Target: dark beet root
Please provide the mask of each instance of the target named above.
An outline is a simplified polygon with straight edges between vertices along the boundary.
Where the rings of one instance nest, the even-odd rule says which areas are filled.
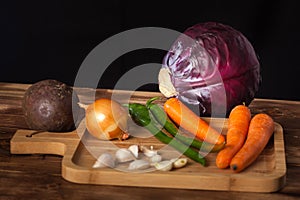
[[[27,124],[30,129],[46,131],[55,132],[66,132],[71,131],[75,129],[75,122],[74,124],[73,110],[76,112],[80,109],[76,107],[79,100],[76,94],[73,95],[73,88],[69,86],[64,83],[54,80],[49,79],[47,80],[43,80],[36,83],[29,87],[25,93],[23,103],[23,110],[25,118]],[[72,101],[74,101],[74,107],[72,110]],[[74,112],[74,117],[78,114]]]

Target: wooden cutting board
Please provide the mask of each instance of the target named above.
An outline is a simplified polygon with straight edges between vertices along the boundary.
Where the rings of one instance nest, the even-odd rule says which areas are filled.
[[[283,135],[283,130],[280,124],[275,123],[275,130],[273,136],[264,150],[257,160],[249,167],[241,173],[235,173],[228,169],[218,169],[215,164],[216,153],[211,153],[206,156],[207,166],[203,166],[190,160],[188,161],[188,165],[183,168],[165,172],[154,170],[132,172],[127,170],[126,164],[120,165],[116,169],[106,168],[92,168],[97,158],[101,153],[106,152],[114,153],[119,148],[126,148],[132,144],[144,145],[158,150],[165,159],[179,156],[179,154],[174,150],[161,143],[153,137],[144,129],[131,123],[129,129],[132,135],[128,140],[122,141],[101,141],[94,138],[88,133],[83,121],[76,131],[65,133],[55,133],[43,132],[37,133],[31,130],[18,130],[15,134],[11,141],[11,154],[55,154],[63,156],[62,163],[62,177],[68,181],[83,184],[99,184],[124,186],[147,187],[172,188],[204,190],[236,191],[253,192],[273,192],[278,190],[284,186],[286,175],[286,168],[285,153]],[[211,122],[217,128],[221,128],[223,135],[227,130],[227,119],[205,119]]]

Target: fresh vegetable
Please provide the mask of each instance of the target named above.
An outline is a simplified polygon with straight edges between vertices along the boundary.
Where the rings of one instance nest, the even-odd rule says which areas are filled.
[[[238,105],[230,112],[228,124],[228,129],[226,137],[226,144],[224,148],[219,152],[216,158],[216,164],[218,168],[225,168],[229,167],[231,161],[235,154],[240,150],[244,143],[248,132],[249,125],[251,118],[251,113],[248,107],[244,105]]]
[[[177,168],[176,169],[184,167],[187,163],[189,161],[185,158],[177,158],[179,159],[174,159],[170,160],[173,162],[173,168]]]
[[[130,136],[127,132],[127,125],[128,115],[125,109],[117,102],[113,100],[105,98],[101,98],[96,100],[90,105],[78,104],[85,109],[85,115],[86,127],[90,134],[99,139],[104,140],[120,139],[121,140],[126,139]]]
[[[117,150],[115,154],[116,159],[118,162],[119,163],[123,163],[135,160],[136,159],[134,155],[133,155],[129,149],[125,148],[121,148]]]
[[[182,102],[179,99],[175,98],[169,98],[164,104],[164,109],[167,114],[170,118],[173,121],[178,125],[184,129],[195,135],[198,138],[206,142],[213,144],[221,145],[224,144],[225,140],[224,136],[217,131],[212,127],[205,121],[198,116]]]
[[[158,155],[158,151],[153,149],[153,146],[150,146],[150,149],[145,146],[141,145],[139,149],[140,149],[141,153],[142,151],[144,155],[148,157],[152,157],[156,155]]]
[[[101,168],[106,167],[115,168],[117,163],[116,159],[109,153],[104,153],[102,154],[101,154],[93,165],[92,167],[95,168]]]
[[[242,33],[227,25],[214,22],[208,22],[204,23],[200,23],[186,29],[173,44],[169,51],[164,57],[161,70],[158,77],[159,81],[159,88],[162,94],[169,98],[174,96],[187,103],[199,107],[202,115],[221,115],[228,114],[232,108],[244,102],[247,106],[253,100],[254,96],[258,90],[261,81],[260,70],[260,65],[254,49],[250,42]]]
[[[143,159],[139,160],[135,160],[129,164],[128,169],[129,170],[144,170],[150,168],[150,162],[146,160],[142,160]]]
[[[155,97],[150,99],[146,102],[146,106],[150,111],[154,117],[168,132],[179,140],[187,145],[191,145],[189,146],[202,150],[200,151],[211,152],[216,152],[223,148],[224,144],[224,143],[220,145],[215,145],[198,140],[190,137],[186,137],[185,135],[181,134],[179,129],[177,127],[170,119],[167,115],[165,111],[158,105],[151,102],[155,101],[160,97]]]
[[[238,152],[233,158],[230,164],[230,168],[235,172],[239,172],[243,170],[256,160],[257,158],[261,153],[267,144],[274,131],[274,122],[272,118],[268,115],[263,113],[259,113],[261,114],[257,114],[251,119],[248,132],[247,138],[244,145],[242,147]]]
[[[157,163],[154,163],[154,166],[157,170],[166,172],[167,171],[171,171],[173,167],[173,162],[169,160],[164,160]]]
[[[139,148],[139,146],[137,145],[130,145],[128,148],[128,149],[132,154],[135,158],[138,158]]]
[[[27,124],[30,129],[45,131],[56,132],[67,132],[75,129],[75,121],[77,117],[79,110],[77,103],[79,100],[72,87],[65,84],[59,81],[50,79],[46,79],[35,83],[30,86],[26,91],[23,98],[22,107],[25,118]],[[72,100],[74,103],[72,108]]]
[[[188,146],[181,142],[168,136],[159,129],[156,125],[156,123],[153,118],[151,118],[149,111],[146,106],[141,104],[136,103],[132,103],[127,105],[129,110],[129,113],[134,122],[138,125],[146,128],[151,133],[160,141],[171,146],[178,151],[182,153],[193,160],[203,165],[205,165],[205,159],[196,151],[192,149]]]
[[[175,158],[166,160],[162,160],[162,156],[158,154],[157,150],[154,150],[151,145],[149,150],[146,146],[140,146],[141,150],[145,150],[143,152],[145,155],[146,151],[153,151],[152,155],[148,154],[147,153],[146,157],[140,156],[138,151],[139,145],[133,144],[127,148],[121,148],[116,151],[114,155],[110,153],[105,152],[100,155],[95,162],[92,167],[95,168],[102,168],[106,167],[113,168],[118,168],[124,170],[126,169],[123,167],[127,165],[127,170],[132,171],[130,172],[145,170],[149,171],[149,169],[151,166],[158,170],[163,171],[169,171],[173,169],[178,169],[186,166],[188,162],[188,158]]]

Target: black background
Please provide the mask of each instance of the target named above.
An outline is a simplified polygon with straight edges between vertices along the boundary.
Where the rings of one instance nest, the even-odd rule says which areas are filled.
[[[127,1],[123,0],[97,1],[76,1],[51,0],[47,1],[9,1],[1,2],[0,18],[1,26],[1,63],[0,82],[10,82],[31,83],[48,78],[56,79],[73,85],[78,69],[85,58],[93,48],[106,39],[122,31],[134,28],[151,26],[167,28],[182,32],[187,28],[199,22],[215,21],[227,24],[242,32],[251,42],[259,57],[262,71],[262,84],[256,97],[281,99],[300,100],[298,79],[299,67],[299,56],[300,39],[299,22],[300,16],[297,1],[264,1],[260,0],[244,1],[201,0],[195,1]],[[161,51],[148,49],[129,53],[114,62],[108,69],[105,74],[107,78],[102,78],[99,83],[99,87],[106,88],[113,88],[115,83],[122,74],[131,68],[138,65],[151,62],[160,63],[165,53]],[[142,87],[141,89],[155,91],[157,87],[156,85]]]

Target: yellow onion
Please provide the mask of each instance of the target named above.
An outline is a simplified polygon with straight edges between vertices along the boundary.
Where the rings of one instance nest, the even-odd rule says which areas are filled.
[[[91,104],[87,106],[81,106],[85,108],[85,113],[86,111],[85,117],[86,127],[89,133],[98,139],[105,140],[119,139],[121,140],[126,139],[130,136],[127,132],[128,128],[127,123],[128,119],[128,115],[125,109],[117,102],[113,100],[105,98],[101,98],[96,100]]]

